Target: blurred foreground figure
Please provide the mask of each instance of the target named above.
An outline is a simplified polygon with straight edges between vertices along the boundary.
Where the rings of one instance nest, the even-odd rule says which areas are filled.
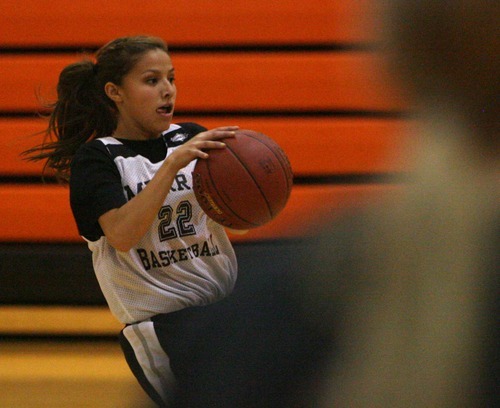
[[[385,21],[388,61],[403,89],[409,91],[419,124],[412,146],[407,146],[407,158],[413,169],[410,182],[380,205],[363,209],[333,223],[319,236],[287,252],[277,247],[264,268],[246,274],[246,291],[236,293],[232,321],[240,322],[230,327],[220,321],[225,312],[203,327],[204,349],[197,348],[211,365],[202,369],[211,376],[193,375],[192,392],[186,396],[186,406],[249,407],[363,407],[376,408],[500,406],[498,399],[498,233],[499,208],[498,161],[500,51],[498,18],[500,2],[476,0],[450,1],[422,0],[388,0]]]
[[[416,168],[410,182],[397,198],[357,219],[359,231],[351,249],[352,259],[345,271],[334,270],[327,254],[315,269],[315,276],[307,276],[308,298],[321,299],[322,308],[341,315],[344,324],[336,329],[341,335],[340,348],[344,353],[334,358],[320,406],[328,407],[426,407],[499,406],[498,386],[498,309],[499,156],[500,2],[492,0],[434,1],[388,0],[386,18],[389,61],[403,86],[413,97],[420,125],[415,137],[417,141],[407,156]],[[318,253],[328,254],[339,239],[339,229],[324,240]]]

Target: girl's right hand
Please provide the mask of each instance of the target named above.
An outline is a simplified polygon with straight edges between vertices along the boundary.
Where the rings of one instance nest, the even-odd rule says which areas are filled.
[[[205,131],[198,134],[190,140],[176,149],[166,160],[177,169],[180,169],[188,165],[193,159],[207,159],[209,156],[206,150],[215,149],[220,149],[225,148],[225,144],[221,140],[226,138],[235,136],[235,131],[240,128],[237,126],[224,126]]]

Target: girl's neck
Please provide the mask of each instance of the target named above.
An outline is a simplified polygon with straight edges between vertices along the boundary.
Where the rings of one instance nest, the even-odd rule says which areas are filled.
[[[149,133],[135,127],[125,126],[119,122],[116,129],[112,135],[114,137],[118,139],[122,139],[142,141],[157,139],[161,137],[161,133],[155,134]]]

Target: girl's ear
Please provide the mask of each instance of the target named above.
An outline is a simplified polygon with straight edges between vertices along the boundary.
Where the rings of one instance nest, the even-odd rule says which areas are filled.
[[[116,103],[122,101],[122,98],[121,94],[120,89],[118,86],[111,82],[107,82],[104,87],[104,90],[106,94],[110,99]]]

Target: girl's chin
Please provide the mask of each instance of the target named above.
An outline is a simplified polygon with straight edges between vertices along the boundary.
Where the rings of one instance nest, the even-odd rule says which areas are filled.
[[[161,125],[158,127],[162,129],[162,132],[167,129],[169,128],[172,123],[173,117],[171,116],[168,118],[162,118]]]

